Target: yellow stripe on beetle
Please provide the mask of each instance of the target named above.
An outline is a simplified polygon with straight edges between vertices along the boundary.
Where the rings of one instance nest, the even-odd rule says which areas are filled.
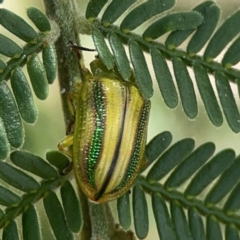
[[[115,199],[125,193],[131,187],[139,172],[144,160],[144,155],[150,106],[150,101],[144,98],[134,83],[124,81],[114,71],[108,72],[97,66],[102,65],[101,60],[97,59],[92,62],[92,66],[93,76],[87,70],[85,79],[77,95],[76,104],[76,111],[73,142],[73,155],[73,166],[77,180],[82,190],[90,200],[98,202],[104,202]],[[61,148],[66,147],[64,140],[60,144]]]

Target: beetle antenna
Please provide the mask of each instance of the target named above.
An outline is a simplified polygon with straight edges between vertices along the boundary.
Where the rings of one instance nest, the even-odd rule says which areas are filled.
[[[70,40],[71,41],[69,41],[67,46],[71,47],[71,48],[80,50],[85,51],[97,51],[95,49],[91,49],[80,46],[74,43]]]

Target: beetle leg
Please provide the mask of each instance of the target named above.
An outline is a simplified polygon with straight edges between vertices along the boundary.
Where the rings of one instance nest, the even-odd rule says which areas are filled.
[[[72,128],[75,122],[75,116],[76,112],[74,102],[73,104],[73,100],[75,100],[76,99],[75,92],[70,92],[68,93],[67,94],[67,102],[68,108],[70,112],[73,117],[70,121],[67,127],[66,131],[66,135],[70,135],[68,134],[72,133]]]
[[[68,92],[67,95],[67,104],[70,112],[72,116],[75,116],[75,107],[73,101],[73,100],[77,99],[76,98],[75,94],[77,93],[72,92]]]
[[[90,71],[81,64],[80,65],[82,70],[83,76],[83,81],[87,81],[88,79],[92,77],[92,75]]]
[[[70,135],[73,131],[72,128],[73,130],[73,126],[75,122],[75,118],[73,118],[73,120],[72,118],[68,124],[66,131],[66,135]]]
[[[59,141],[58,147],[59,151],[68,156],[72,158],[72,151],[69,149],[67,149],[73,145],[73,139],[74,135],[72,134],[70,135],[69,135],[64,138],[63,139],[60,143]]]
[[[65,168],[61,173],[61,175],[67,175],[70,171],[71,173],[71,171],[73,168],[73,161],[71,161],[69,165],[67,165],[69,166]]]

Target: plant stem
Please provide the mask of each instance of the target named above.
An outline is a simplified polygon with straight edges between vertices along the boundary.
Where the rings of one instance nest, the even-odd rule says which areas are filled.
[[[76,56],[67,45],[70,40],[74,42],[79,44],[78,32],[76,28],[75,20],[76,12],[76,6],[74,0],[44,0],[46,11],[47,16],[51,19],[56,22],[60,30],[60,35],[58,39],[55,43],[56,51],[58,58],[58,76],[61,94],[63,110],[65,121],[66,127],[72,119],[72,116],[68,109],[67,100],[66,94],[74,89],[74,79],[81,76],[81,70],[78,59]],[[90,240],[92,232],[88,206],[88,201],[85,196],[82,192],[80,188],[78,188],[78,193],[81,205],[83,220],[83,225],[80,236],[82,240]]]
[[[60,35],[58,39],[55,43],[56,50],[58,58],[58,75],[60,87],[60,91],[64,94],[61,95],[62,99],[63,109],[66,125],[69,123],[72,117],[68,109],[66,101],[66,93],[74,89],[74,78],[81,76],[80,72],[80,68],[78,60],[74,53],[72,52],[71,48],[67,47],[68,43],[70,40],[76,43],[79,43],[78,32],[75,26],[76,26],[74,16],[76,16],[76,8],[73,0],[44,0],[45,7],[47,16],[52,19],[56,22],[60,30]]]
[[[66,99],[66,93],[74,89],[74,79],[81,76],[81,68],[79,64],[79,60],[67,45],[70,40],[75,43],[79,44],[79,34],[75,20],[77,16],[77,8],[74,0],[44,0],[47,16],[51,19],[56,22],[60,30],[60,35],[58,39],[55,43],[56,50],[58,58],[58,75],[60,87],[60,91],[65,93],[61,95],[66,127],[72,119],[72,117],[69,111]],[[108,229],[114,229],[114,221],[108,205],[104,204],[94,205],[90,203],[81,190],[78,185],[78,193],[81,205],[83,221],[83,226],[81,230],[80,237],[81,240],[85,240],[94,239],[94,236],[105,236],[100,239],[108,239],[105,237],[111,235]],[[101,221],[101,228],[97,227]]]

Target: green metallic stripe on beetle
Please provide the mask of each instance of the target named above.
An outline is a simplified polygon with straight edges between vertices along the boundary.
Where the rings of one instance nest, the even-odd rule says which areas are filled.
[[[77,168],[75,168],[76,175],[81,173],[81,178],[84,184],[90,184],[92,188],[95,188],[95,177],[94,173],[96,164],[99,157],[99,147],[101,147],[99,137],[102,138],[101,133],[102,131],[99,132],[99,126],[97,129],[97,122],[100,122],[99,116],[97,117],[97,110],[103,109],[104,104],[100,101],[101,95],[98,91],[99,87],[98,81],[89,80],[83,83],[81,89],[77,102],[76,111],[76,116],[74,134],[73,160]]]
[[[92,88],[94,100],[94,110],[93,110],[95,114],[95,127],[93,136],[90,147],[89,148],[88,165],[87,170],[88,168],[88,179],[92,187],[94,188],[96,187],[95,182],[95,170],[98,158],[99,158],[100,150],[102,146],[102,140],[104,132],[105,126],[105,112],[104,94],[101,85],[97,80],[93,84]]]
[[[139,161],[139,157],[141,154],[142,147],[143,143],[145,146],[146,142],[146,130],[148,121],[150,106],[150,101],[146,100],[144,107],[143,106],[142,111],[140,119],[138,124],[138,128],[136,138],[136,143],[134,148],[133,149],[132,154],[129,161],[129,165],[127,169],[126,170],[125,176],[122,180],[120,184],[111,192],[113,193],[119,191],[124,187],[129,179],[133,176],[136,169],[137,163]]]

